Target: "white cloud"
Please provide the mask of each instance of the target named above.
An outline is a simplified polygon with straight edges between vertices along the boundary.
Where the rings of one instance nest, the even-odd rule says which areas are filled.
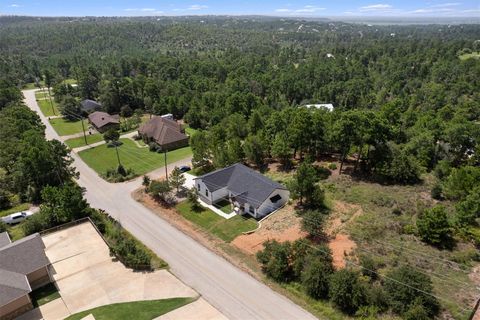
[[[312,5],[306,5],[303,7],[295,9],[281,8],[275,9],[275,12],[280,13],[288,13],[292,15],[299,14],[313,14],[319,11],[325,10],[326,8],[314,6]]]
[[[22,7],[22,5],[16,4],[12,4],[7,7],[16,8]]]
[[[451,3],[446,3],[438,4],[430,6],[430,8],[436,8],[449,7],[458,6],[462,4],[458,2],[449,2]]]
[[[371,5],[365,6],[359,8],[359,11],[362,12],[383,12],[390,11],[394,8],[391,5],[387,4],[375,4]]]
[[[206,5],[201,5],[195,4],[190,6],[185,10],[194,10],[194,11],[206,9],[209,7]]]

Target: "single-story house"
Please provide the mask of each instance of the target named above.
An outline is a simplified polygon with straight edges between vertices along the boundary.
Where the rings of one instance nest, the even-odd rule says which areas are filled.
[[[110,129],[119,129],[120,124],[120,120],[118,115],[111,115],[107,113],[99,111],[96,111],[88,115],[88,118],[89,122],[98,132],[102,133],[107,131]]]
[[[329,111],[333,111],[334,109],[334,108],[333,104],[329,103],[324,103],[320,104],[308,104],[304,106],[308,108],[325,109]]]
[[[15,242],[11,242],[8,233],[0,233],[0,319],[10,320],[33,308],[29,294],[30,292],[51,282],[49,267],[50,263],[44,251],[45,246],[39,234],[33,234]]]
[[[248,214],[256,218],[262,218],[278,208],[282,207],[288,200],[290,195],[288,189],[284,186],[272,180],[240,163],[231,166],[217,170],[194,179],[196,188],[200,199],[208,204],[213,205],[223,200],[229,200],[237,214]]]
[[[160,150],[167,151],[187,146],[189,143],[189,137],[185,135],[183,127],[175,121],[159,116],[155,116],[139,128],[138,132],[146,144],[153,142],[159,146]]]
[[[86,100],[81,101],[80,106],[81,111],[88,114],[92,112],[101,110],[102,109],[102,105],[98,102],[93,100],[88,99],[84,99]]]

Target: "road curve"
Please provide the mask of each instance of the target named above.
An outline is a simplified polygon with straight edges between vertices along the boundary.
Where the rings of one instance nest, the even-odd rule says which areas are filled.
[[[92,207],[105,210],[119,221],[130,232],[161,257],[169,263],[171,272],[197,291],[210,303],[230,319],[303,319],[307,320],[316,318],[286,298],[223,259],[151,212],[132,198],[130,194],[139,183],[130,183],[110,184],[103,180],[74,153],[71,154],[75,160],[74,165],[80,173],[79,185],[86,188],[85,197]],[[35,99],[34,90],[24,90],[25,102],[33,111],[37,112],[46,126],[46,139],[60,139],[40,110]]]

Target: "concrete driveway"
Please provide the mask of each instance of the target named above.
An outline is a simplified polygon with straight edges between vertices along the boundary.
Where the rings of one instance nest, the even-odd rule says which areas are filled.
[[[52,275],[59,290],[61,297],[41,307],[24,319],[39,319],[38,314],[46,320],[55,319],[61,319],[71,314],[109,304],[133,301],[161,299],[177,297],[197,297],[198,293],[187,286],[166,270],[158,270],[154,272],[135,272],[126,268],[119,262],[113,261],[107,246],[91,224],[87,222],[42,237],[46,247],[46,254],[52,264]]]

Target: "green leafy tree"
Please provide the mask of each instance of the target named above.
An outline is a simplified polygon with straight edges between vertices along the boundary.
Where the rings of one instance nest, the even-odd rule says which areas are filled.
[[[477,224],[477,220],[476,219],[480,217],[480,185],[472,190],[470,194],[461,202],[457,203],[456,208],[456,222],[458,226],[464,227],[473,226]]]
[[[444,196],[448,199],[455,200],[461,200],[465,198],[469,195],[471,190],[480,184],[480,167],[465,166],[458,168],[453,168],[450,174],[444,182],[443,188],[443,192]]]
[[[293,177],[293,179],[290,185],[290,190],[295,198],[299,198],[300,204],[303,204],[303,200],[305,200],[305,204],[309,206],[319,207],[323,206],[323,191],[316,184],[318,180],[317,173],[315,167],[311,164],[307,162],[303,162],[298,168]]]
[[[437,206],[426,210],[421,214],[416,223],[419,234],[423,241],[436,246],[441,247],[451,247],[453,244],[452,228],[448,219],[447,213],[445,207],[439,205]]]
[[[308,261],[304,270],[301,277],[302,284],[306,291],[308,295],[315,299],[324,299],[328,297],[330,276],[333,272],[333,268],[330,262],[319,259],[317,259],[314,254]]]
[[[261,134],[255,135],[249,135],[245,140],[243,146],[244,152],[247,159],[255,164],[260,167],[264,164],[265,158],[267,154],[268,147],[266,144],[266,142]]]
[[[301,225],[302,230],[308,233],[312,237],[319,237],[324,236],[323,227],[325,220],[325,215],[321,212],[317,210],[307,210],[301,213],[302,220]]]
[[[186,179],[181,171],[178,167],[175,167],[172,171],[170,175],[169,180],[170,185],[174,188],[176,188],[177,193],[179,192],[179,188],[182,187],[186,180]]]
[[[419,272],[408,266],[404,265],[396,268],[389,272],[386,277],[384,287],[390,297],[390,303],[394,312],[401,314],[403,314],[416,305],[422,305],[430,318],[433,318],[439,312],[439,304],[435,297],[432,296],[433,288],[432,282],[428,276]]]
[[[148,175],[144,175],[142,179],[142,186],[146,187],[145,188],[145,190],[146,188],[147,190],[150,185],[151,181],[151,179]]]
[[[329,288],[331,301],[343,311],[349,314],[353,314],[362,306],[366,304],[367,300],[367,294],[364,286],[360,281],[358,273],[348,269],[341,269],[331,276]]]
[[[164,202],[168,202],[168,198],[172,190],[172,188],[168,181],[164,180],[159,181],[155,180],[151,182],[148,192],[151,195],[157,200]]]
[[[288,144],[287,136],[284,134],[277,134],[274,140],[271,148],[271,152],[272,156],[278,159],[284,169],[288,169],[290,167],[291,163],[291,158],[293,154],[292,150]]]
[[[76,121],[80,119],[81,117],[81,110],[78,102],[75,98],[70,95],[65,95],[59,105],[60,112],[61,112],[64,118],[70,121]]]
[[[289,257],[290,255],[290,243],[286,242],[281,244],[274,240],[264,242],[264,249],[256,254],[257,260],[261,263],[263,271],[270,277],[276,281],[281,282],[287,282],[291,281],[293,272]]]

